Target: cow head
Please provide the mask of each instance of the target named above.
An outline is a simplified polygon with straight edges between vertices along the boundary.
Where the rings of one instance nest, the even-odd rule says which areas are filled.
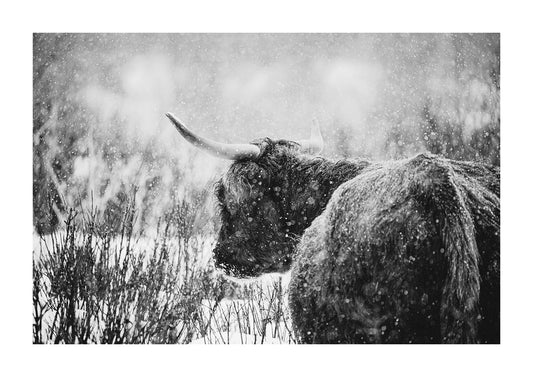
[[[213,252],[216,266],[233,276],[249,277],[271,272],[285,272],[290,266],[293,252],[299,236],[308,225],[311,219],[307,219],[305,209],[300,209],[307,204],[296,196],[299,191],[291,177],[293,170],[287,167],[293,167],[303,154],[320,153],[324,144],[317,124],[313,127],[310,139],[298,141],[274,140],[267,138],[254,141],[249,144],[223,144],[197,136],[172,114],[167,112],[167,116],[183,137],[194,145],[217,157],[234,161],[216,185],[215,193],[218,201],[221,219],[221,227],[216,246]]]

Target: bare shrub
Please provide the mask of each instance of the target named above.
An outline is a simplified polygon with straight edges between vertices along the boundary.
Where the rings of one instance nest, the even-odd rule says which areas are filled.
[[[177,201],[171,210],[159,222],[156,233],[152,238],[135,234],[133,225],[137,217],[135,201],[128,200],[122,208],[120,232],[108,226],[106,216],[96,208],[69,210],[62,230],[58,230],[47,236],[40,236],[34,251],[33,272],[33,343],[191,343],[229,343],[237,340],[241,343],[262,343],[276,339],[278,343],[292,341],[285,292],[280,280],[265,288],[261,282],[238,284],[227,281],[223,276],[216,274],[206,251],[211,249],[212,237],[194,225],[199,206],[203,205],[205,194],[198,194],[195,198]]]

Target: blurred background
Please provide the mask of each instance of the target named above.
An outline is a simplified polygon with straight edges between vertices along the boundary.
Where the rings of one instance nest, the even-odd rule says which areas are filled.
[[[135,229],[140,232],[154,227],[160,217],[178,201],[204,201],[209,205],[211,184],[229,162],[214,159],[194,149],[180,137],[163,114],[169,110],[200,134],[222,142],[247,142],[260,137],[299,139],[307,137],[313,117],[319,120],[326,145],[323,155],[330,158],[357,157],[376,159],[394,159],[406,157],[425,150],[456,159],[483,161],[500,165],[500,34],[34,34],[33,47],[33,202],[35,231],[40,234],[52,232],[62,221],[68,208],[74,206],[94,206],[103,211],[110,229],[119,224],[123,206],[133,197],[139,210]],[[213,206],[207,205],[195,225],[205,227],[213,213]]]

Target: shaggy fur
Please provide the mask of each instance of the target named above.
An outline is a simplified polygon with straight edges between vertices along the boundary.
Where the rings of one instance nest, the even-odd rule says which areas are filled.
[[[242,277],[276,271],[283,272],[293,265],[289,295],[293,323],[300,342],[339,343],[363,343],[376,342],[399,343],[450,343],[499,342],[499,169],[480,164],[454,161],[427,154],[423,154],[407,160],[379,163],[356,160],[333,161],[301,155],[296,143],[265,139],[255,142],[261,149],[261,156],[253,161],[234,162],[218,185],[216,192],[220,205],[222,225],[214,255],[217,265],[230,274]]]

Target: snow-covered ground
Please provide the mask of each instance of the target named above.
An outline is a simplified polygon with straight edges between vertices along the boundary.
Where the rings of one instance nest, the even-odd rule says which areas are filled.
[[[230,281],[233,290],[220,300],[205,299],[201,302],[199,318],[194,320],[198,327],[195,331],[197,338],[192,340],[192,344],[271,344],[294,343],[288,307],[287,288],[289,283],[290,273],[280,274],[274,273],[251,279],[237,279],[223,275],[223,279]],[[64,244],[65,232],[58,232],[55,236],[50,235],[42,237],[34,234],[34,257],[37,261],[43,256],[56,250],[53,244]],[[199,254],[194,262],[196,266],[206,266],[211,255],[214,239],[198,239],[188,244],[189,252]],[[149,256],[156,247],[156,239],[147,237],[138,237],[132,242],[131,247],[134,253],[145,253]],[[51,326],[55,316],[55,311],[50,310],[43,316],[43,339],[48,339],[47,331]],[[108,249],[111,254],[116,253],[125,246],[121,242],[120,238],[113,238]],[[185,250],[185,245],[178,240],[169,239],[168,244],[169,250]],[[102,240],[95,237],[91,241],[96,254],[100,253]],[[43,275],[42,285],[46,291],[51,287],[50,282],[47,277]],[[74,241],[79,247],[84,243],[83,236],[79,235]],[[83,310],[78,309],[76,318],[85,318]],[[176,323],[176,329],[185,326],[185,322]],[[113,255],[109,259],[111,263],[117,263]],[[120,253],[119,264],[124,257],[124,253]],[[217,281],[216,276],[221,272],[215,271],[215,278],[213,282]],[[129,323],[133,323],[135,319],[131,318]],[[102,331],[99,325],[97,331]],[[200,245],[201,251],[197,253]]]
[[[288,306],[288,299],[287,290],[290,274],[269,274],[253,279],[234,279],[244,290],[248,289],[246,297],[237,299],[226,298],[217,303],[211,300],[204,300],[202,304],[203,314],[210,324],[210,332],[206,336],[193,340],[193,344],[273,344],[294,343]]]

